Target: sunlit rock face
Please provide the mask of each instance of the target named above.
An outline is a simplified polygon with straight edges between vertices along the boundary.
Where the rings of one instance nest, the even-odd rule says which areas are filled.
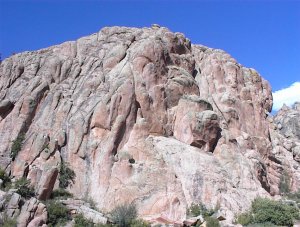
[[[92,197],[101,211],[110,211],[118,204],[135,202],[140,216],[149,219],[163,218],[172,222],[180,222],[185,219],[187,207],[194,203],[202,203],[211,208],[218,206],[227,220],[233,220],[235,214],[248,208],[255,197],[279,195],[278,187],[282,170],[286,169],[292,179],[291,186],[295,191],[300,185],[298,147],[299,139],[296,134],[290,149],[285,146],[290,140],[278,132],[269,113],[272,107],[271,87],[254,69],[243,67],[226,52],[198,45],[194,45],[181,33],[174,33],[163,27],[154,26],[150,28],[107,27],[92,35],[37,51],[17,54],[3,61],[0,68],[0,166],[17,178],[24,176],[30,179],[40,198],[47,199],[53,189],[58,187],[58,172],[61,161],[67,162],[77,175],[74,184],[68,189],[78,198]],[[25,134],[22,149],[13,161],[10,156],[13,141],[21,134]]]

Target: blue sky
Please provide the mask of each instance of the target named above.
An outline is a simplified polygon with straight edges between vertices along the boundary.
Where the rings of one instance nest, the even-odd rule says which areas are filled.
[[[221,0],[207,1],[173,1],[169,0],[151,1],[93,1],[89,0],[75,1],[68,0],[52,1],[41,0],[29,1],[0,0],[0,51],[3,59],[15,52],[38,49],[61,43],[68,40],[74,40],[82,36],[88,35],[99,30],[103,27],[116,25],[142,27],[157,23],[168,28],[174,32],[178,31],[184,33],[194,43],[225,50],[234,57],[237,61],[245,66],[254,68],[266,79],[270,82],[274,91],[289,87],[294,83],[300,80],[300,0],[291,1],[287,0],[277,1],[266,0],[262,1],[253,0],[244,1],[240,0],[230,1]],[[298,95],[300,101],[300,86]]]

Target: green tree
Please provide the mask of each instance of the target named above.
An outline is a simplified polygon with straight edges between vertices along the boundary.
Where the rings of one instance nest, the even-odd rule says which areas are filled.
[[[257,198],[252,202],[253,223],[259,223],[270,222],[276,225],[289,225],[287,226],[293,225],[294,220],[300,218],[299,215],[299,211],[296,207],[285,204],[283,202],[279,201],[275,201],[265,198]]]
[[[243,214],[238,217],[237,221],[241,224],[246,225],[250,223],[255,224],[262,224],[266,225],[267,223],[282,226],[292,226],[295,220],[299,219],[300,217],[299,209],[295,206],[288,204],[283,203],[285,202],[280,201],[276,201],[265,198],[256,198],[252,203],[250,213]]]

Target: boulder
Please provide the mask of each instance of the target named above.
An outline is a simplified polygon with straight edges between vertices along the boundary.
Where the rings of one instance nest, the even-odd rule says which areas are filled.
[[[197,96],[192,95],[190,96],[184,96],[181,98],[177,107],[176,119],[174,125],[174,137],[179,140],[190,145],[202,148],[206,151],[213,151],[218,139],[220,136],[219,118],[217,113],[213,112],[211,104]]]
[[[41,226],[47,222],[47,215],[46,206],[38,201],[36,198],[32,198],[28,200],[27,200],[22,207],[21,210],[20,214],[17,219],[18,226],[22,227],[31,226]]]
[[[107,219],[103,214],[99,212],[94,209],[90,208],[90,204],[81,200],[69,199],[65,200],[60,201],[69,209],[72,214],[81,214],[87,219],[92,221],[93,223],[98,224],[105,224],[107,223]]]

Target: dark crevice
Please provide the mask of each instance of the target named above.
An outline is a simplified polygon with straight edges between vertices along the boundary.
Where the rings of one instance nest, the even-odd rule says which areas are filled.
[[[190,145],[201,149],[206,143],[205,141],[201,140],[196,140],[198,141],[193,141]]]
[[[138,109],[142,108],[141,107],[139,102],[137,101],[135,101],[136,107]]]
[[[131,164],[134,164],[135,163],[135,159],[131,158],[127,161]]]
[[[215,142],[212,146],[211,150],[209,151],[213,153],[217,145],[219,140],[222,136],[221,134],[222,130],[220,127],[217,133],[217,136]],[[234,144],[237,144],[237,141],[235,140],[236,143]]]
[[[198,73],[198,72],[195,68],[192,73],[193,78],[195,78]]]
[[[269,193],[270,193],[270,186],[268,181],[267,174],[266,166],[262,163],[260,163],[260,165],[258,169],[257,175],[258,179],[260,182],[262,187]]]
[[[14,108],[14,104],[9,101],[4,102],[6,103],[1,103],[0,108],[0,115],[2,119],[5,119],[10,113],[13,109]]]
[[[126,121],[124,121],[124,123],[123,121],[119,127],[119,130],[117,131],[115,139],[114,146],[112,150],[112,155],[114,155],[114,157],[117,153],[118,148],[125,134],[126,130]]]
[[[270,135],[270,130],[268,130],[268,136],[269,142],[272,142],[271,133]]]
[[[277,164],[282,165],[282,162],[275,157],[273,156],[268,156],[268,159],[276,163]]]
[[[29,165],[27,165],[24,170],[23,177],[26,178],[27,178],[27,177],[29,173]]]
[[[140,109],[141,111],[141,107],[139,102],[137,101],[135,101],[135,124],[137,122],[138,114],[138,110]]]

